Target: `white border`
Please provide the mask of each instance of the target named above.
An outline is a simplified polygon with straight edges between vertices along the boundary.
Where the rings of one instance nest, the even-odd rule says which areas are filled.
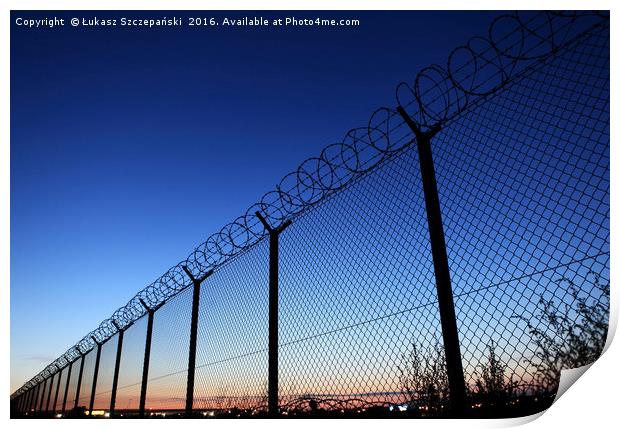
[[[27,1],[6,0],[1,3],[3,18],[0,22],[0,41],[2,48],[2,84],[0,91],[2,101],[0,123],[0,129],[3,135],[0,159],[0,238],[0,276],[2,288],[0,325],[4,336],[4,349],[0,358],[4,371],[2,379],[7,388],[6,397],[1,406],[3,416],[8,419],[9,415],[10,374],[9,355],[9,321],[10,241],[9,212],[10,162],[9,143],[10,139],[9,118],[10,107],[9,88],[9,56],[10,10],[217,10],[375,10],[392,9],[435,10],[442,9],[465,10],[487,9],[493,10],[532,9],[611,9],[611,47],[617,46],[616,21],[613,1],[565,1],[561,2],[545,0],[497,1],[480,0],[458,1],[417,1],[391,0],[376,1],[366,0],[351,1],[333,0],[274,0],[252,1],[247,0],[213,1],[183,0],[176,1],[162,0],[139,1],[135,0],[82,1],[74,0],[43,1]],[[547,428],[550,424],[556,427],[608,427],[613,420],[616,403],[616,390],[620,383],[619,371],[616,364],[620,354],[617,344],[610,346],[608,341],[608,350],[576,384],[572,387],[545,413],[531,423],[531,427]],[[324,420],[320,422],[311,420],[211,421],[197,420],[193,421],[183,421],[182,425],[215,425],[226,428],[231,425],[266,426],[298,425],[302,427],[313,427],[318,424],[334,427],[342,425],[360,427],[369,427],[378,423],[371,420]],[[388,424],[393,427],[453,427],[457,421],[401,420],[383,420],[380,424]],[[617,58],[612,49],[611,64],[611,96],[612,141],[614,141],[616,122],[613,114],[616,110],[618,87]],[[457,426],[467,428],[514,426],[533,419],[495,420],[460,421]],[[10,424],[16,427],[63,424],[73,426],[82,425],[80,421],[22,420],[11,420]],[[170,426],[170,421],[99,420],[88,423],[93,424]],[[618,290],[612,286],[612,308],[609,333],[615,332],[618,318]],[[611,205],[611,223],[615,225],[617,203],[612,194]],[[617,150],[612,144],[611,151],[612,165],[617,158]],[[612,189],[617,183],[617,175],[612,168],[611,175]],[[611,277],[615,278],[615,264],[611,263]],[[615,230],[611,230],[611,241],[615,243]]]

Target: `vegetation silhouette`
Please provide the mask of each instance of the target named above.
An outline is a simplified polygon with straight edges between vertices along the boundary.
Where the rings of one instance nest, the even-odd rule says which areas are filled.
[[[566,290],[568,298],[560,304],[551,299],[540,296],[537,306],[538,311],[529,319],[519,314],[512,317],[524,322],[535,348],[533,356],[525,358],[525,362],[534,368],[533,384],[519,384],[517,375],[509,372],[507,364],[502,361],[497,352],[497,345],[493,340],[488,344],[486,360],[480,362],[467,388],[468,412],[470,417],[514,417],[528,415],[544,410],[551,405],[557,391],[562,370],[591,364],[602,354],[607,337],[608,327],[610,287],[609,281],[603,283],[601,274],[590,271],[586,277],[583,287],[578,288],[573,280],[563,277],[555,281],[559,290]],[[445,417],[449,415],[449,392],[443,345],[437,339],[427,348],[413,342],[410,352],[402,356],[402,363],[398,366],[401,389],[408,399],[408,415],[423,417]]]
[[[556,281],[559,287],[565,284],[571,302],[561,305],[541,295],[538,305],[539,311],[535,318],[527,319],[520,315],[513,316],[525,322],[529,333],[536,347],[533,356],[526,361],[536,369],[534,376],[535,383],[538,388],[554,395],[558,387],[562,369],[575,368],[593,363],[603,352],[607,336],[608,328],[610,289],[609,281],[603,283],[601,274],[590,271],[586,277],[591,279],[591,292],[586,295],[583,288],[577,288],[573,280],[563,277]]]

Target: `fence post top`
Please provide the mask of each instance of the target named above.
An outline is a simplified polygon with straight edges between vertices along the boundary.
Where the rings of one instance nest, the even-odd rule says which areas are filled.
[[[258,211],[256,211],[255,214],[269,234],[278,234],[280,233],[289,226],[292,222],[291,220],[286,220],[279,226],[275,228],[274,228],[270,225],[262,214]]]
[[[404,108],[400,105],[396,108],[397,112],[398,112],[409,127],[414,133],[418,141],[425,139],[429,140],[441,130],[441,126],[439,122],[433,125],[426,131],[422,131],[417,123],[412,119]]]
[[[194,276],[186,265],[183,265],[182,268],[194,284],[195,285],[199,285],[208,277],[213,274],[214,270],[212,269],[211,269],[205,273],[202,277],[198,278]]]
[[[153,312],[154,310],[149,307],[144,301],[142,298],[138,298],[140,303],[149,313]]]

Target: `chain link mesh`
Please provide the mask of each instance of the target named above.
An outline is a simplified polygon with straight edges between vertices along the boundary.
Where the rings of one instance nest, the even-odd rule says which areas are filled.
[[[268,259],[268,244],[264,240],[237,257],[235,262],[224,265],[201,285],[197,343],[196,382],[194,401],[194,409],[204,412],[216,412],[227,411],[233,408],[258,410],[266,407],[267,387],[267,330],[268,305],[267,301],[268,279],[268,268],[265,263]]]
[[[118,334],[109,339],[106,343],[102,345],[99,365],[96,386],[95,397],[93,403],[93,410],[100,410],[109,411],[110,405],[113,382],[114,371],[116,362],[116,355],[118,343]]]
[[[188,362],[189,330],[191,316],[192,300],[191,289],[186,289],[168,302],[155,313],[154,318],[147,393],[146,398],[146,411],[154,411],[180,410],[185,408],[186,387]]]
[[[55,403],[54,412],[58,413],[62,412],[67,380],[68,372],[68,366],[60,371],[60,379],[57,398]]]
[[[147,323],[147,318],[143,317],[125,330],[123,341],[123,345],[119,370],[119,375],[115,408],[120,415],[133,415],[137,414],[139,407],[145,347]]]

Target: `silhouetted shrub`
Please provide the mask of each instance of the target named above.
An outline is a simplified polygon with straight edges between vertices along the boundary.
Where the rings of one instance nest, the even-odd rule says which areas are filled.
[[[539,311],[536,317],[528,320],[519,315],[515,317],[526,322],[528,330],[536,347],[533,357],[526,359],[535,369],[534,381],[541,391],[556,391],[559,383],[561,370],[583,366],[594,362],[602,353],[606,340],[608,327],[610,282],[602,283],[600,274],[590,272],[587,277],[592,279],[591,292],[586,293],[584,288],[577,289],[573,280],[561,277],[557,282],[559,287],[563,282],[567,284],[567,290],[572,302],[559,305],[552,299],[540,298],[538,305]]]
[[[506,372],[507,367],[496,354],[496,344],[492,341],[488,346],[488,360],[477,365],[481,372],[474,372],[475,379],[473,389],[470,388],[469,397],[473,407],[501,409],[509,405],[511,400],[517,396],[518,392],[518,383],[513,380],[513,375],[508,376]]]
[[[443,413],[448,407],[449,391],[444,349],[443,345],[436,341],[433,345],[423,348],[414,343],[410,353],[403,356],[403,363],[399,368],[399,376],[403,391],[407,395],[409,407],[413,413],[433,416]]]

